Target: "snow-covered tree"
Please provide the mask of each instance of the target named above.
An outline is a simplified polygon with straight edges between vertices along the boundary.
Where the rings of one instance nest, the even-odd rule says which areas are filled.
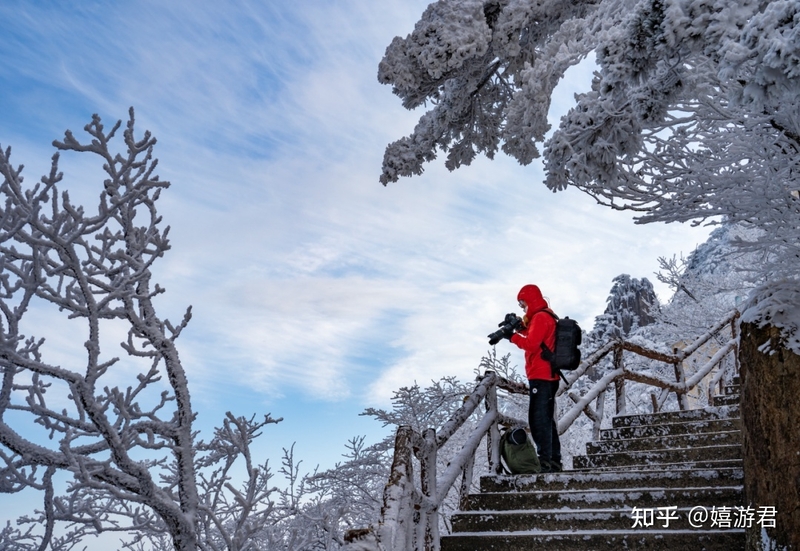
[[[342,542],[347,531],[362,528],[376,522],[380,513],[383,489],[388,479],[392,460],[393,440],[385,439],[367,446],[365,436],[358,436],[350,439],[345,446],[344,460],[335,464],[333,468],[311,474],[306,479],[308,487],[320,497],[320,505],[326,509],[335,509],[341,512],[334,531],[336,541]]]
[[[421,433],[428,428],[437,428],[442,426],[462,404],[464,398],[472,393],[474,384],[465,383],[460,381],[455,377],[449,376],[436,381],[432,381],[430,386],[422,387],[416,382],[410,386],[400,388],[393,393],[391,411],[380,408],[367,408],[362,415],[373,417],[384,426],[392,426],[396,427],[404,425],[410,426],[414,430]]]
[[[408,109],[431,103],[411,135],[387,146],[381,178],[383,184],[421,172],[440,150],[447,152],[446,166],[452,170],[471,161],[479,152],[491,158],[501,149],[524,165],[543,154],[547,186],[555,192],[574,185],[610,208],[636,210],[639,222],[727,220],[760,230],[749,245],[772,253],[760,270],[771,277],[796,274],[800,252],[800,225],[798,221],[800,177],[800,4],[793,0],[437,0],[426,9],[411,35],[392,40],[379,67],[378,81],[391,85]],[[547,116],[554,88],[568,69],[594,52],[599,67],[590,89],[576,96],[576,103],[549,138]]]
[[[63,141],[53,143],[60,150],[96,154],[107,175],[95,214],[73,204],[67,191],[60,192],[59,154],[53,156],[50,173],[31,189],[23,187],[22,168],[10,165],[10,148],[1,154],[3,208],[0,212],[2,271],[0,354],[4,374],[0,402],[0,439],[7,492],[34,486],[44,491],[45,541],[51,537],[54,523],[59,519],[85,529],[122,527],[125,519],[130,526],[163,524],[178,549],[196,549],[198,537],[195,519],[200,505],[193,452],[192,408],[184,369],[175,342],[191,317],[190,308],[177,325],[157,316],[152,300],[163,290],[152,281],[151,265],[169,249],[168,228],[162,228],[154,203],[169,184],[155,176],[156,162],[151,155],[156,140],[147,133],[139,140],[134,136],[132,115],[123,136],[125,152],[116,154],[108,148],[120,125],[106,131],[97,115],[85,128],[92,140],[84,145],[68,131]],[[84,320],[86,357],[82,365],[62,366],[47,362],[43,339],[33,332],[23,333],[24,316],[43,303],[54,305],[67,318]],[[126,341],[121,344],[124,353],[148,362],[125,390],[106,382],[120,367],[120,358],[104,355],[99,348],[107,324],[122,320],[128,327]],[[54,498],[52,477],[58,471],[67,471],[74,476],[66,498]],[[34,436],[30,430],[15,430],[12,425],[24,413],[45,433]]]
[[[96,115],[85,128],[90,138],[82,143],[68,130],[56,149],[95,156],[106,175],[95,211],[75,204],[62,184],[58,153],[53,156],[50,172],[31,188],[23,185],[22,166],[12,167],[9,148],[0,150],[0,325],[0,493],[41,491],[42,507],[0,530],[0,548],[69,550],[87,537],[101,533],[119,533],[123,546],[133,549],[302,549],[287,543],[287,528],[299,519],[297,502],[303,500],[294,459],[287,452],[282,470],[290,485],[281,491],[274,487],[269,465],[253,458],[249,448],[262,429],[280,419],[237,417],[230,413],[208,443],[198,440],[186,371],[176,344],[192,316],[189,308],[178,324],[158,315],[155,301],[164,290],[154,281],[152,267],[171,247],[155,202],[170,183],[158,179],[153,151],[156,140],[147,132],[137,139],[132,109],[119,152],[112,150],[121,122],[107,130]],[[77,324],[84,350],[58,356],[43,335],[57,338],[61,331],[74,331]],[[121,355],[115,356],[106,345],[120,341]]]

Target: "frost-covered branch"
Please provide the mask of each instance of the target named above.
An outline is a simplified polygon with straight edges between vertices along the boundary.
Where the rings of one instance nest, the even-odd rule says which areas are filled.
[[[30,489],[41,491],[43,506],[0,531],[0,548],[70,550],[87,537],[103,533],[118,533],[122,549],[233,550],[260,548],[301,549],[282,546],[285,523],[296,521],[306,494],[301,484],[292,508],[277,505],[283,493],[273,485],[269,465],[254,458],[250,446],[266,426],[281,421],[267,415],[261,420],[228,414],[210,442],[198,441],[187,375],[176,342],[191,320],[190,307],[176,324],[158,314],[153,300],[165,291],[153,278],[152,267],[170,249],[169,232],[157,210],[157,200],[170,183],[158,179],[153,151],[156,141],[149,132],[136,136],[133,109],[124,130],[121,121],[107,129],[96,114],[85,128],[86,140],[69,132],[53,145],[64,153],[78,153],[96,158],[104,173],[95,210],[73,203],[59,168],[60,152],[53,156],[49,172],[32,187],[25,187],[21,167],[11,165],[11,148],[0,149],[0,330],[0,492],[8,495]],[[55,349],[48,337],[76,329],[81,332],[78,349]],[[122,327],[124,336],[115,355],[113,344]],[[40,314],[49,321],[44,325],[34,322]],[[67,361],[53,363],[54,351]]]
[[[423,115],[411,135],[387,146],[381,179],[384,184],[422,172],[424,164],[435,159],[440,150],[448,153],[446,165],[451,171],[482,153],[492,159],[498,148],[527,165],[543,151],[547,186],[554,191],[576,186],[607,207],[636,211],[639,223],[664,222],[718,223],[721,219],[758,230],[754,240],[740,245],[770,253],[760,272],[770,277],[795,274],[800,253],[798,222],[800,194],[800,113],[798,59],[798,5],[796,1],[746,2],[675,0],[600,0],[588,2],[573,0],[439,0],[428,7],[410,35],[393,39],[379,67],[378,80],[391,85],[406,107],[413,108],[430,101],[432,108]],[[589,89],[576,96],[576,102],[549,139],[547,117],[554,89],[566,70],[594,51],[599,69]]]
[[[0,274],[2,290],[0,352],[4,375],[0,398],[0,443],[8,452],[4,468],[18,479],[34,469],[44,468],[46,530],[42,544],[50,540],[54,520],[101,530],[117,529],[128,503],[140,503],[156,513],[179,548],[195,549],[197,542],[193,518],[197,503],[193,455],[192,409],[185,372],[166,321],[157,315],[151,299],[164,290],[151,282],[151,265],[169,249],[168,227],[162,227],[155,205],[161,191],[170,185],[155,174],[157,162],[153,157],[154,138],[148,133],[135,137],[133,110],[122,136],[123,151],[115,153],[109,148],[122,123],[106,129],[97,115],[84,129],[90,138],[83,144],[69,131],[53,145],[60,150],[98,156],[106,176],[95,213],[71,202],[68,190],[60,190],[59,153],[53,156],[50,172],[31,188],[24,188],[21,170],[10,165],[10,148],[0,154],[4,207],[0,211],[2,264]],[[58,366],[44,361],[45,339],[24,330],[24,316],[33,310],[45,309],[49,303],[66,315],[59,324],[78,319],[85,324],[84,365]],[[128,352],[136,351],[150,358],[153,364],[138,376],[138,383],[123,390],[113,384],[112,370],[119,369],[119,358],[103,356],[100,345],[110,321],[128,324]],[[52,498],[50,480],[56,470],[73,476],[67,500]],[[4,415],[9,412],[27,414],[46,434],[16,430],[10,424],[19,417]],[[176,476],[174,488],[164,488],[158,483],[157,472],[171,460]],[[167,456],[142,459],[138,449],[167,451]],[[151,408],[142,408],[141,398],[154,393]],[[170,381],[167,391],[159,381],[163,375]],[[47,436],[57,444],[48,447]]]

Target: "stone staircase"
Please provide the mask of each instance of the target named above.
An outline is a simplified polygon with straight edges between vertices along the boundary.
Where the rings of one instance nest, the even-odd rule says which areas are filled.
[[[587,444],[587,456],[573,457],[573,471],[552,474],[517,476],[485,476],[480,480],[480,493],[468,496],[465,509],[452,516],[452,534],[442,537],[441,551],[517,551],[537,549],[602,551],[623,549],[672,550],[680,549],[733,551],[744,549],[744,529],[738,527],[738,507],[743,505],[743,478],[737,380],[708,409],[615,417],[612,428],[601,431],[599,441]]]

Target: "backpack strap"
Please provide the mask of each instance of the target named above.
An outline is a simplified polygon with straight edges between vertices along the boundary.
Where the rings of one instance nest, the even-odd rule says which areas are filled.
[[[567,383],[566,378],[560,370],[556,370],[553,366],[554,359],[554,351],[549,349],[543,341],[540,345],[542,351],[540,357],[551,364],[551,375],[553,376],[557,375]],[[545,312],[550,315],[557,323],[560,319],[557,315],[548,308],[541,310],[535,313]]]
[[[546,360],[552,364],[554,358],[553,356],[554,352],[549,349],[543,341],[540,345],[542,350],[541,355],[542,359]],[[535,315],[539,313],[544,312],[550,315],[557,323],[560,318],[553,312],[549,308],[538,311]]]

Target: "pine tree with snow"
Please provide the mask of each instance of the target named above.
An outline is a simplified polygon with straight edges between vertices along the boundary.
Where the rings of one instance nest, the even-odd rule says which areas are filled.
[[[638,214],[638,222],[718,222],[722,219],[758,230],[751,240],[736,244],[770,253],[758,269],[769,278],[796,277],[800,263],[800,70],[800,4],[794,0],[757,1],[747,0],[601,0],[594,2],[571,0],[439,0],[429,5],[409,36],[392,40],[379,67],[378,81],[390,85],[408,109],[429,105],[412,134],[387,146],[380,180],[385,184],[422,172],[425,163],[446,152],[446,166],[452,170],[470,163],[479,153],[491,158],[500,150],[525,164],[542,155],[546,171],[545,184],[553,191],[575,186],[611,208],[632,210]],[[576,103],[550,137],[547,117],[553,92],[566,70],[593,53],[599,67],[590,89],[576,96]]]

